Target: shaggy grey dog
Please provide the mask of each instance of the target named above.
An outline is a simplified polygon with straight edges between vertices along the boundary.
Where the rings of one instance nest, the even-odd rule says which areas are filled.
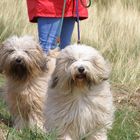
[[[45,127],[48,133],[49,132],[55,129],[59,137],[56,139],[69,140],[79,140],[83,138],[87,140],[107,140],[107,130],[111,128],[114,116],[114,107],[113,103],[112,94],[110,90],[110,85],[108,81],[109,76],[110,72],[110,69],[107,63],[103,57],[98,51],[91,47],[84,45],[70,45],[61,51],[56,61],[56,65],[54,73],[52,75],[51,81],[48,88],[45,109],[45,118],[46,116]]]

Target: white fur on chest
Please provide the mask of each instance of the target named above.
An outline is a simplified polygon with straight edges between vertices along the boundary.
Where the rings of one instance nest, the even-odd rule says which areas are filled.
[[[88,131],[93,131],[98,127],[102,127],[102,125],[105,125],[110,123],[108,121],[110,117],[112,112],[110,112],[112,104],[112,97],[111,95],[109,86],[104,88],[104,91],[103,88],[104,87],[102,84],[102,88],[98,87],[97,86],[95,90],[93,89],[92,88],[89,92],[85,91],[74,90],[73,93],[66,95],[58,93],[56,93],[52,90],[49,91],[46,112],[47,117],[46,126],[48,130],[56,128],[57,129],[61,131],[73,131],[72,133],[78,134],[80,136],[79,137],[87,133],[91,133]],[[65,128],[66,130],[63,129]]]

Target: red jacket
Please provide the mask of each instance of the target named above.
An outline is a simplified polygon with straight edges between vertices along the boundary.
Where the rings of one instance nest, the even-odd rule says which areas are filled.
[[[27,4],[29,19],[32,22],[37,22],[37,17],[62,17],[62,12],[64,0],[27,0]],[[66,2],[65,17],[76,17],[76,0],[67,0]],[[86,8],[81,4],[81,0],[78,0],[79,2],[78,11],[79,9],[79,15],[80,19],[84,19],[88,17],[88,12]],[[82,0],[85,4],[86,2],[86,0]]]

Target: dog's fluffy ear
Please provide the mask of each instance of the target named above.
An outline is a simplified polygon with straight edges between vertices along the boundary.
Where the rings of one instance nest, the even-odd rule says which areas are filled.
[[[109,79],[111,71],[112,70],[110,62],[107,60],[106,61],[105,68],[104,77],[103,75],[103,80],[105,80]]]
[[[41,51],[42,57],[40,59],[42,60],[40,61],[39,62],[39,66],[42,71],[45,71],[47,68],[47,61],[48,63],[47,55],[46,55],[44,51],[43,53],[43,51],[39,44],[36,44],[36,48],[37,48],[40,53]]]
[[[101,82],[105,80],[108,80],[110,75],[111,70],[111,66],[109,62],[108,61],[104,61],[104,63],[101,63],[97,61],[94,61],[94,65],[97,71],[96,75],[97,73],[97,78],[95,75],[96,79],[95,77],[94,80],[95,84],[99,84]]]
[[[50,50],[49,49],[48,56],[52,58],[57,58],[58,54],[59,56],[60,50],[58,47],[52,50]]]
[[[41,60],[43,61],[40,63],[40,67],[42,71],[45,71],[47,68],[47,60],[45,58]]]
[[[104,80],[108,79],[110,75],[111,69],[111,67],[109,61],[105,61],[105,63],[104,63],[99,71],[102,73],[100,78]]]
[[[4,62],[2,58],[3,54],[1,53],[3,52],[4,44],[0,44],[0,73],[4,72],[3,71],[3,66]]]
[[[52,77],[51,86],[51,88],[55,88],[57,85],[58,81],[58,77]]]

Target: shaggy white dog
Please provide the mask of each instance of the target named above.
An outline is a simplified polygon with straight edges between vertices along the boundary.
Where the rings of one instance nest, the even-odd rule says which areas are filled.
[[[70,45],[61,51],[56,61],[56,67],[54,73],[53,72],[52,77],[47,93],[47,98],[46,103],[45,114],[46,118],[45,127],[48,132],[55,130],[58,135],[57,139],[68,140],[79,140],[83,138],[87,140],[107,140],[107,130],[111,128],[114,116],[114,109],[111,91],[110,90],[110,85],[108,81],[110,70],[107,63],[99,52],[93,48],[85,45]]]

